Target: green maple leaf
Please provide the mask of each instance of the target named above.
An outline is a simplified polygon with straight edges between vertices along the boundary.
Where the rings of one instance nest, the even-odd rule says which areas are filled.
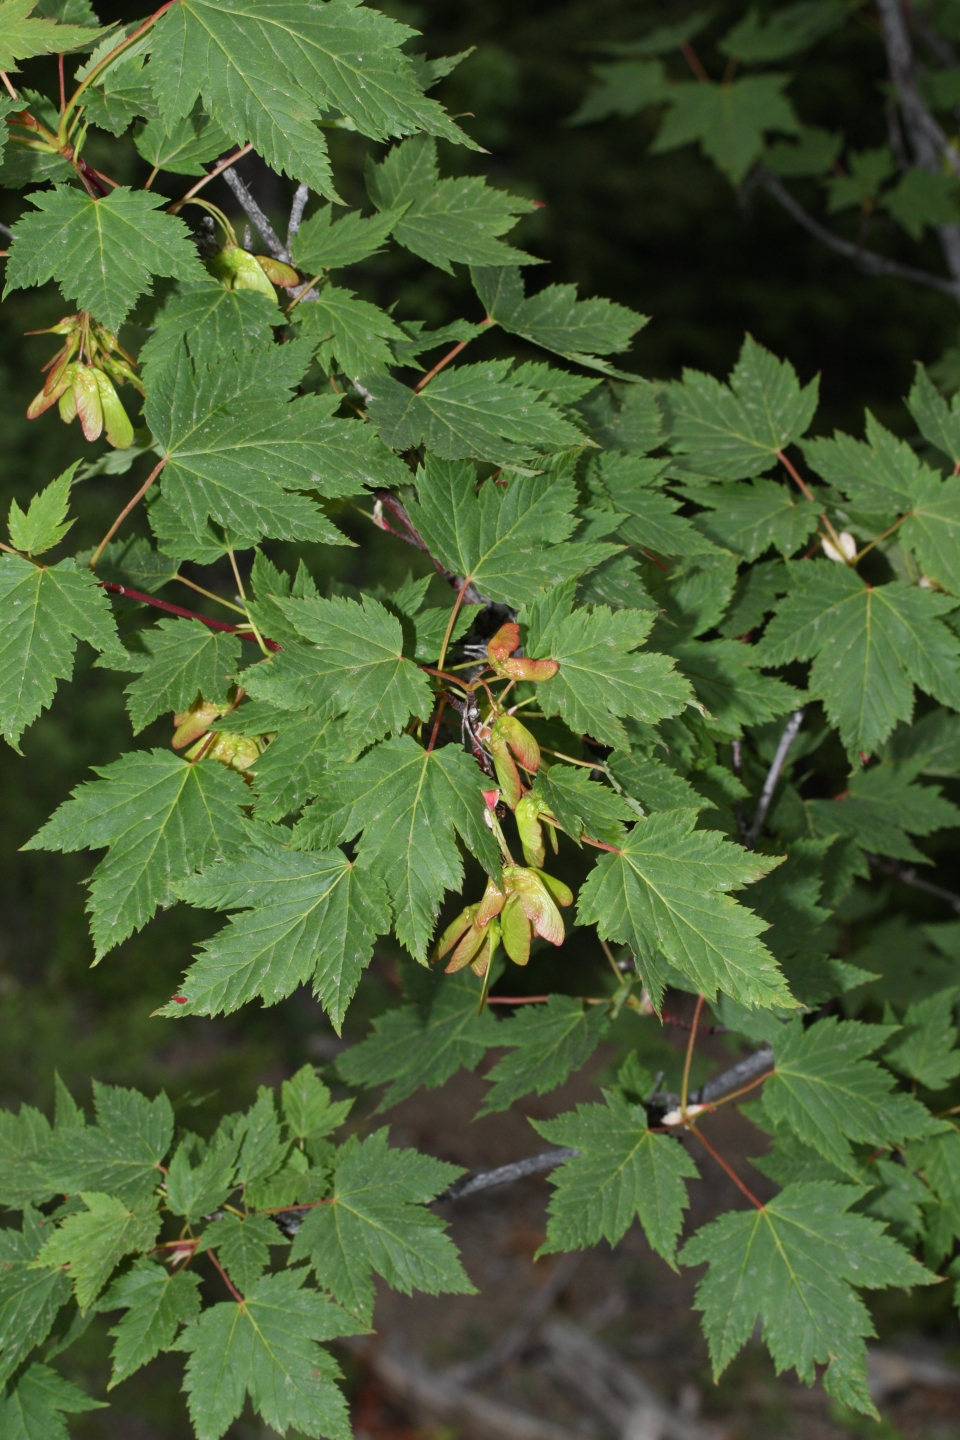
[[[308,337],[316,350],[317,361],[329,374],[337,365],[346,376],[372,375],[395,363],[391,342],[403,342],[407,337],[387,313],[378,306],[357,298],[354,292],[338,286],[325,285],[314,302],[301,302],[293,316],[299,323],[301,336]]]
[[[605,1034],[609,1024],[609,1014],[605,1006],[584,1006],[580,1001],[564,995],[550,995],[544,1005],[526,1005],[498,1026],[497,1045],[513,1047],[512,1053],[503,1057],[484,1077],[493,1084],[477,1114],[482,1115],[505,1110],[516,1100],[531,1092],[542,1094],[555,1089],[584,1064]]]
[[[159,119],[151,119],[136,129],[133,138],[138,153],[155,169],[182,175],[197,176],[204,174],[206,164],[223,154],[228,147],[228,138],[217,124],[196,107],[194,111],[174,122],[169,128]]]
[[[156,212],[166,198],[120,185],[102,199],[94,199],[72,186],[58,185],[51,190],[33,191],[29,198],[36,211],[23,213],[17,222],[7,264],[4,294],[56,280],[66,301],[74,301],[115,332],[140,295],[149,290],[152,276],[176,277],[186,281],[202,279],[202,268],[185,223],[178,218]]]
[[[710,539],[752,561],[772,547],[786,557],[792,555],[806,543],[818,525],[817,508],[813,502],[793,495],[785,485],[766,480],[757,480],[751,483],[734,482],[698,489],[693,497],[699,504],[710,507],[712,514],[696,516],[696,524]]]
[[[30,14],[37,8],[37,0],[3,0],[0,4],[0,69],[8,71],[17,69],[16,61],[43,55],[62,53],[75,49],[91,46],[103,32],[85,25],[56,23],[55,19]],[[91,23],[96,26],[96,18],[91,15]]]
[[[721,479],[734,480],[758,475],[774,466],[778,452],[800,439],[812,421],[818,402],[818,379],[801,388],[792,365],[775,357],[747,335],[727,386],[700,371],[684,370],[683,381],[666,388],[673,452],[689,459],[690,467]]]
[[[351,739],[339,713],[332,706],[303,716],[278,710],[275,722],[278,732],[253,766],[256,818],[268,821],[280,820],[287,814],[298,809],[322,788],[324,774],[333,766],[352,761],[357,753],[357,744]],[[241,710],[240,726],[244,724]]]
[[[419,500],[407,506],[414,524],[435,557],[490,599],[513,605],[532,601],[541,589],[586,571],[616,551],[614,546],[567,541],[577,523],[573,511],[577,501],[576,488],[568,473],[517,476],[505,487],[484,484],[476,496],[476,474],[470,465],[445,463],[430,454],[416,476]]]
[[[862,1196],[862,1188],[815,1181],[791,1184],[762,1208],[731,1212],[701,1228],[680,1253],[681,1262],[692,1266],[706,1262],[709,1271],[698,1287],[696,1305],[701,1310],[715,1376],[723,1371],[753,1333],[758,1317],[778,1373],[792,1366],[807,1385],[814,1381],[816,1363],[828,1366],[822,1382],[829,1393],[852,1408],[878,1418],[867,1388],[864,1337],[875,1334],[869,1314],[852,1286],[870,1288],[931,1283],[933,1279],[876,1221],[846,1211]]]
[[[161,364],[150,367],[145,419],[168,457],[163,479],[163,497],[198,541],[209,541],[211,519],[226,531],[228,545],[250,546],[264,536],[339,544],[348,543],[309,498],[292,491],[309,489],[326,494],[355,494],[367,480],[380,483],[368,462],[369,441],[359,433],[364,427],[331,416],[339,403],[337,396],[305,396],[292,402],[289,396],[309,362],[309,342],[301,341],[278,347],[269,340],[251,342],[245,350],[204,363],[192,356],[205,351],[209,341],[192,333]]]
[[[151,1259],[140,1258],[131,1269],[117,1278],[94,1307],[100,1312],[123,1309],[127,1312],[109,1332],[115,1341],[112,1354],[112,1371],[108,1390],[112,1388],[151,1360],[162,1350],[168,1349],[181,1325],[193,1323],[200,1313],[199,1276],[183,1271],[171,1274]]]
[[[367,414],[386,444],[399,452],[425,443],[440,459],[453,460],[472,458],[490,461],[502,467],[525,466],[538,450],[555,451],[588,444],[581,430],[521,381],[508,359],[446,368],[419,393],[386,374],[364,377],[364,389],[369,392]]]
[[[448,889],[461,889],[464,867],[454,839],[457,833],[491,876],[499,873],[500,857],[492,835],[483,820],[482,778],[472,758],[454,745],[428,752],[404,734],[377,745],[343,773],[330,777],[324,792],[306,812],[295,833],[299,844],[326,846],[355,838],[362,831],[356,854],[356,867],[384,881],[393,911],[395,934],[417,959],[424,959],[443,894]]]
[[[956,393],[948,403],[935,387],[923,365],[917,363],[914,382],[906,403],[924,437],[956,466],[960,461],[960,398]]]
[[[357,1325],[341,1310],[314,1292],[301,1289],[308,1272],[302,1269],[263,1277],[246,1296],[242,1304],[226,1302],[205,1308],[199,1320],[185,1329],[172,1348],[189,1353],[185,1383],[190,1413],[198,1440],[218,1440],[240,1414],[247,1394],[266,1425],[283,1434],[292,1426],[305,1435],[333,1440],[352,1440],[345,1398],[333,1382],[341,1373],[335,1360],[315,1342],[357,1332]]]
[[[227,1214],[205,1228],[197,1252],[216,1249],[222,1265],[236,1287],[245,1294],[259,1281],[270,1260],[270,1246],[289,1243],[270,1216],[254,1214],[243,1217]]]
[[[602,523],[604,535],[614,528],[623,540],[662,555],[690,557],[700,553],[712,554],[717,548],[688,518],[676,514],[681,502],[657,488],[669,461],[607,451],[597,458],[591,484],[592,497],[601,504],[591,512],[591,531]]]
[[[78,1110],[70,1124],[58,1124],[48,1145],[38,1159],[40,1173],[49,1193],[74,1194],[83,1191],[107,1192],[132,1207],[151,1195],[160,1181],[159,1167],[170,1146],[173,1133],[173,1112],[163,1091],[152,1102],[135,1090],[92,1082],[98,1124],[89,1127]]]
[[[545,805],[570,837],[578,844],[582,835],[618,845],[624,836],[624,822],[634,821],[637,813],[621,795],[604,784],[596,782],[582,769],[560,764],[541,766],[533,786],[532,797]]]
[[[799,134],[800,126],[791,103],[781,94],[790,77],[786,75],[767,74],[740,78],[723,85],[714,82],[684,81],[671,84],[667,92],[670,108],[659,133],[650,148],[652,153],[663,153],[696,140],[705,154],[723,171],[734,185],[738,185],[764,148],[766,132],[773,131],[789,134]]]
[[[170,1161],[166,1182],[168,1207],[173,1214],[184,1216],[188,1221],[195,1221],[217,1209],[229,1196],[235,1188],[235,1175],[238,1153],[243,1136],[220,1128],[216,1133],[210,1145],[196,1166],[191,1165],[188,1144],[182,1142]]]
[[[331,205],[324,205],[302,223],[290,246],[293,262],[306,273],[311,274],[355,264],[380,250],[390,235],[398,217],[393,211],[364,218],[353,210],[334,222]]]
[[[86,1210],[66,1217],[43,1245],[34,1262],[37,1266],[68,1267],[77,1303],[82,1313],[87,1311],[97,1297],[119,1261],[127,1254],[144,1251],[152,1245],[161,1224],[155,1199],[146,1199],[129,1209],[114,1196],[93,1192],[79,1192]]]
[[[613,374],[608,364],[596,357],[626,351],[634,334],[647,323],[647,318],[605,298],[578,301],[576,285],[550,285],[532,297],[526,297],[520,269],[516,266],[489,268],[482,263],[471,268],[471,278],[488,316],[505,330],[579,364]]]
[[[536,263],[534,258],[503,243],[498,237],[514,225],[517,216],[535,209],[535,202],[492,188],[481,175],[439,179],[436,141],[430,136],[418,135],[393,148],[381,164],[367,166],[367,189],[378,211],[394,214],[393,235],[399,244],[452,275],[452,260],[473,265],[501,266]]]
[[[864,1058],[889,1039],[891,1028],[829,1018],[806,1030],[798,1020],[780,1030],[774,1038],[775,1070],[764,1089],[764,1109],[774,1126],[790,1128],[798,1138],[850,1175],[859,1173],[849,1142],[880,1146],[923,1137],[934,1123],[927,1110],[908,1095],[895,1091],[895,1079],[877,1063]]]
[[[190,764],[167,750],[128,753],[110,765],[94,768],[101,779],[80,785],[24,848],[64,851],[109,847],[91,878],[89,909],[97,959],[148,921],[159,906],[173,901],[173,884],[210,859],[242,844],[245,838],[238,807],[245,802],[246,788],[240,776],[215,762]]]
[[[71,677],[77,640],[91,644],[113,663],[123,662],[126,653],[119,641],[107,594],[99,588],[92,573],[69,558],[53,566],[38,566],[18,556],[4,555],[0,561],[0,723],[6,740],[17,750],[22,732],[52,702],[58,680]]]
[[[658,60],[626,60],[619,62],[591,66],[590,71],[593,83],[576,111],[567,122],[572,125],[584,124],[618,115],[626,118],[651,105],[659,103],[668,97],[671,89],[663,64]]]
[[[10,1393],[0,1392],[0,1431],[6,1440],[68,1440],[68,1432],[63,1416],[67,1414],[78,1414],[105,1407],[103,1403],[93,1399],[45,1365],[34,1362],[18,1379]]]
[[[802,802],[807,821],[814,834],[821,836],[850,835],[867,851],[921,863],[929,863],[929,859],[906,838],[908,834],[925,836],[936,830],[957,824],[960,814],[955,806],[941,795],[939,787],[912,783],[910,773],[883,764],[851,775],[847,789],[840,798],[832,800],[811,800]]]
[[[936,473],[922,462],[912,447],[884,428],[868,410],[866,416],[866,441],[860,441],[844,433],[837,433],[832,438],[819,437],[803,444],[803,453],[809,464],[829,483],[842,490],[855,506],[874,515],[894,515],[900,510],[909,510],[912,493],[928,478],[937,478]]]
[[[662,761],[627,750],[616,750],[610,756],[607,763],[610,771],[629,796],[639,801],[646,810],[657,811],[691,808],[698,810],[710,805],[680,774]]]
[[[140,350],[138,359],[148,390],[152,384],[154,367],[159,374],[179,350],[183,336],[189,333],[192,355],[196,363],[215,363],[226,353],[243,351],[251,342],[271,340],[271,327],[280,324],[279,305],[261,292],[241,289],[231,290],[205,276],[197,284],[181,284],[167,297],[157,313],[156,326]]]
[[[435,1089],[461,1068],[474,1070],[490,1046],[498,1044],[500,1027],[487,1007],[478,1015],[479,984],[469,972],[441,980],[426,1013],[416,1004],[393,1009],[374,1020],[369,1036],[338,1057],[337,1072],[347,1084],[372,1088],[384,1084],[390,1085],[377,1109],[382,1112],[414,1093],[421,1085]]]
[[[805,49],[844,24],[844,13],[829,0],[815,0],[812,4],[801,0],[761,20],[757,10],[752,10],[732,27],[717,45],[722,52],[747,64],[754,64],[780,60]]]
[[[231,859],[177,884],[177,896],[199,907],[243,911],[205,945],[184,978],[178,993],[186,998],[187,1004],[170,1002],[161,1013],[169,1015],[230,1013],[257,996],[270,1005],[289,995],[299,985],[312,980],[315,993],[339,1032],[347,1006],[371,957],[376,936],[390,928],[390,910],[380,877],[363,874],[338,850],[304,853],[290,850],[277,838],[258,828],[248,846]]]
[[[549,1122],[532,1122],[536,1130],[553,1144],[577,1148],[581,1155],[564,1162],[550,1177],[555,1189],[550,1199],[547,1237],[538,1254],[581,1248],[606,1240],[613,1246],[621,1239],[635,1218],[639,1218],[650,1246],[675,1269],[676,1245],[688,1199],[684,1180],[698,1177],[697,1168],[680,1143],[672,1137],[651,1132],[643,1105],[631,1104],[615,1091],[604,1091],[606,1105],[584,1105]]]
[[[322,1138],[340,1126],[346,1119],[353,1105],[353,1100],[332,1102],[329,1089],[318,1077],[313,1066],[306,1064],[291,1079],[283,1082],[281,1094],[284,1119],[290,1134],[301,1143],[310,1138]]]
[[[758,937],[767,925],[726,893],[762,877],[779,861],[749,853],[723,839],[716,831],[695,831],[696,811],[676,810],[652,815],[635,825],[617,854],[603,855],[579,891],[578,922],[597,925],[600,937],[631,945],[655,1005],[661,1004],[665,981],[658,967],[662,957],[711,999],[720,990],[748,1006],[793,1004],[778,965]]]
[[[810,694],[820,696],[851,757],[872,753],[889,735],[898,721],[911,719],[914,685],[954,708],[960,707],[960,641],[939,619],[957,605],[953,598],[899,582],[876,587],[867,586],[852,568],[826,560],[797,564],[791,573],[792,588],[769,625],[757,649],[757,661],[764,666],[781,665],[795,659],[813,659],[809,680]]]
[[[477,1293],[462,1268],[453,1243],[444,1233],[446,1224],[423,1208],[464,1172],[459,1168],[410,1149],[391,1149],[387,1143],[388,1130],[382,1129],[363,1140],[353,1137],[338,1150],[328,1202],[307,1212],[291,1251],[290,1263],[308,1258],[321,1287],[362,1324],[370,1324],[374,1300],[373,1273],[380,1274],[393,1289],[410,1295],[415,1289],[426,1293]]]
[[[709,641],[687,640],[680,643],[667,643],[665,647],[675,659],[679,670],[690,681],[698,699],[721,731],[735,736],[742,735],[744,726],[760,725],[803,703],[803,693],[783,681],[760,674],[754,648],[735,640],[719,640]]]
[[[945,1088],[960,1072],[960,1052],[955,1048],[958,1031],[952,1020],[957,991],[955,986],[908,1006],[903,1021],[907,1036],[884,1054],[885,1061],[899,1072],[928,1089],[936,1090]]]
[[[365,737],[373,738],[403,729],[412,714],[426,720],[434,703],[427,675],[403,654],[404,640],[400,621],[369,595],[361,603],[345,599],[280,599],[277,604],[298,635],[310,643],[287,646],[281,654],[245,674],[245,686],[252,697],[299,709],[312,704],[316,712],[334,705],[341,711],[349,711]]]
[[[957,554],[960,549],[960,479],[952,478],[941,480],[929,471],[922,482],[914,488],[907,518],[900,530],[901,543],[913,552],[923,572],[955,595],[960,595],[960,561]]]
[[[473,145],[437,102],[423,95],[412,62],[399,48],[415,31],[352,0],[336,0],[291,12],[283,0],[260,0],[226,4],[221,0],[189,0],[167,12],[154,29],[150,70],[157,100],[168,125],[191,111],[199,92],[210,115],[237,144],[253,143],[271,167],[305,182],[321,194],[336,199],[325,140],[316,123],[324,112],[340,112],[362,134],[378,140],[425,130],[457,143]]]
[[[39,555],[56,546],[63,538],[74,522],[66,519],[69,507],[71,485],[80,461],[75,463],[41,491],[33,496],[25,514],[14,499],[11,503],[8,522],[11,541],[17,549],[31,556]]]
[[[71,1293],[68,1279],[62,1271],[40,1271],[31,1265],[44,1240],[44,1231],[50,1229],[50,1222],[36,1210],[25,1208],[22,1231],[9,1228],[0,1232],[0,1387],[6,1382],[33,1348],[46,1339],[62,1306],[68,1302]]]
[[[139,632],[146,654],[132,653],[125,668],[140,670],[139,678],[125,688],[131,721],[135,734],[162,713],[187,710],[200,694],[205,700],[219,704],[225,703],[236,671],[241,649],[240,636],[212,630],[200,621],[161,619],[155,627]]]
[[[920,240],[925,227],[959,223],[960,219],[960,208],[956,183],[952,176],[928,172],[919,168],[906,170],[895,186],[883,192],[879,202],[907,232],[915,240]]]
[[[521,621],[526,623],[525,652],[536,658],[553,658],[560,665],[556,675],[538,685],[537,696],[545,716],[559,714],[575,733],[588,733],[605,744],[625,744],[626,732],[618,716],[627,716],[648,723],[679,713],[693,697],[688,682],[678,675],[670,658],[659,654],[634,654],[650,632],[654,616],[649,612],[626,610],[612,612],[605,606],[573,608],[575,586],[568,582],[545,592],[522,612]]]

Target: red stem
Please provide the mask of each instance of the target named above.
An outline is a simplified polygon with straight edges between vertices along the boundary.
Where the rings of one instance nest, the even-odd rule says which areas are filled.
[[[226,633],[239,633],[241,637],[255,642],[255,636],[235,625],[212,618],[113,582],[101,581],[97,583],[108,592],[118,594],[178,616],[199,621],[209,628]],[[275,653],[283,648],[277,643],[263,636],[265,645]]]
[[[689,41],[684,41],[679,47],[692,72],[701,83],[709,83],[709,76]]]
[[[777,450],[777,456],[797,485],[806,499],[813,501],[814,496],[810,489],[802,478],[793,464],[783,450]]]
[[[218,1260],[213,1250],[206,1251],[212,1262],[224,1281],[229,1291],[235,1300],[240,1304],[244,1304],[244,1298],[235,1287],[224,1269]]]
[[[696,1137],[749,1201],[753,1204],[756,1209],[762,1210],[764,1206],[737,1175],[729,1164],[710,1143],[695,1125],[689,1123],[689,1129]]]

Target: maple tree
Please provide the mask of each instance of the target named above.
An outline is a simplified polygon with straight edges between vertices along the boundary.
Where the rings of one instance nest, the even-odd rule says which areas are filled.
[[[171,1020],[275,1003],[308,984],[337,1032],[383,935],[407,951],[404,998],[338,1059],[336,1081],[389,1107],[500,1050],[482,1112],[554,1090],[626,1021],[628,1053],[597,1101],[538,1125],[554,1186],[543,1253],[618,1241],[635,1220],[668,1265],[707,1266],[696,1297],[718,1374],[760,1325],[774,1362],[868,1415],[863,1290],[926,1285],[960,1270],[960,1135],[948,1090],[960,1073],[954,987],[929,980],[911,995],[849,959],[838,937],[858,878],[928,859],[915,842],[957,824],[960,812],[935,782],[960,776],[960,405],[946,402],[921,366],[907,403],[922,438],[911,446],[867,415],[864,438],[812,436],[819,389],[749,337],[727,382],[693,371],[661,384],[619,368],[643,317],[562,284],[529,291],[520,269],[533,259],[503,238],[531,205],[474,176],[441,177],[436,140],[473,145],[428,91],[457,62],[415,55],[411,29],[351,0],[304,4],[174,0],[139,24],[101,29],[85,0],[0,0],[6,180],[28,190],[7,251],[6,291],[54,283],[69,306],[30,419],[73,422],[107,447],[10,509],[0,563],[0,719],[13,748],[71,673],[79,641],[124,677],[132,734],[169,716],[170,747],[132,748],[82,782],[28,843],[31,850],[103,852],[88,885],[96,961],[174,902],[227,914],[160,1012]],[[51,1367],[93,1314],[115,1315],[112,1388],[164,1351],[182,1352],[188,1408],[198,1440],[217,1440],[249,1403],[273,1431],[337,1438],[351,1433],[330,1341],[370,1329],[376,1276],[403,1293],[472,1291],[434,1201],[457,1196],[457,1167],[390,1143],[307,1067],[202,1138],[178,1125],[168,1097],[94,1083],[93,1121],[58,1080],[54,1121],[28,1105],[0,1112],[0,1204],[13,1213],[0,1234],[0,1423],[18,1438],[66,1435],[66,1416],[102,1405]],[[425,331],[330,279],[391,243],[443,271],[467,265],[480,317]],[[662,146],[705,136],[736,179],[746,172],[737,126],[792,128],[778,76],[735,81],[739,119],[713,90],[674,84]],[[424,560],[421,577],[360,593],[280,568],[275,544],[345,546],[348,508]],[[591,932],[608,968],[540,998],[498,988],[564,946]],[[741,1098],[758,1131],[756,1168],[778,1192],[764,1202],[710,1140],[711,1111]],[[95,549],[71,555],[71,513],[102,473],[129,477],[130,497]],[[679,1092],[645,1070],[636,1052],[683,993],[693,1008]],[[699,1144],[730,1173],[745,1203],[683,1238]],[[370,215],[342,206],[324,132],[340,126],[377,144],[366,173]],[[285,242],[230,167],[252,149],[297,186]],[[140,189],[116,184],[83,157],[88,129],[132,137],[149,173]],[[72,50],[87,55],[58,103],[14,82],[15,65]],[[750,1054],[701,1087],[690,1076],[708,1011]],[[204,189],[225,175],[266,249],[255,254]],[[157,596],[181,582],[232,615],[220,620]],[[207,592],[181,570],[218,565],[236,596]],[[150,334],[134,356],[116,334],[141,304]],[[172,201],[151,188],[161,172],[194,181]]]

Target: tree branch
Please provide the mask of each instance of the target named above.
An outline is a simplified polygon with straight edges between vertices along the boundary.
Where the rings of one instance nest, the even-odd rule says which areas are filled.
[[[266,247],[274,258],[288,264],[292,263],[289,251],[276,234],[270,222],[253,197],[243,181],[231,168],[223,173],[223,177],[252,224],[260,234]]]
[[[763,785],[754,817],[744,837],[744,844],[747,849],[753,849],[757,842],[772,801],[775,790],[788,754],[802,723],[805,713],[802,708],[792,713],[782,733],[771,765]]]
[[[373,492],[378,505],[389,510],[403,527],[402,531],[396,530],[375,517],[375,522],[381,528],[403,540],[426,554],[437,571],[462,597],[462,603],[473,604],[486,604],[490,603],[471,583],[447,569],[430,552],[426,544],[412,523],[402,502],[388,490],[378,489]]]
[[[529,1176],[545,1172],[580,1154],[579,1150],[568,1147],[560,1147],[490,1170],[463,1177],[437,1198],[437,1202],[461,1199],[480,1191],[511,1183]]]
[[[306,184],[301,182],[298,186],[293,199],[288,225],[287,236],[287,248],[297,234],[301,225],[305,208],[309,197],[309,188]]]
[[[837,253],[853,261],[867,274],[904,279],[939,290],[960,302],[960,282],[893,261],[843,239],[821,224],[800,205],[775,175],[761,167],[758,171],[758,182],[805,230]]]
[[[255,637],[252,633],[238,626],[209,617],[114,582],[98,581],[99,586],[110,593],[116,594],[184,618],[196,620],[211,629],[227,633],[235,633],[255,643]],[[282,648],[278,643],[264,637],[264,643],[271,651],[278,652]]]
[[[865,857],[874,868],[910,886],[944,901],[951,906],[956,913],[960,915],[960,895],[923,879],[912,866],[864,852]]]

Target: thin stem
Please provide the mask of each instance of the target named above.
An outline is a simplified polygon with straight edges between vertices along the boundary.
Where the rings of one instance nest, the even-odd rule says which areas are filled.
[[[762,1210],[764,1206],[738,1176],[729,1164],[710,1143],[696,1126],[692,1123],[688,1125],[690,1132],[697,1138],[707,1151],[721,1167],[738,1188],[757,1210]]]
[[[582,842],[591,846],[591,847],[600,849],[606,852],[619,855],[623,853],[620,848],[599,841],[582,834],[579,838]]]
[[[61,52],[58,57],[59,96],[60,98],[60,109],[61,115],[65,107],[66,103],[64,69],[64,56]]]
[[[427,754],[432,752],[436,743],[440,725],[447,702],[447,696],[444,694],[441,696],[437,714],[427,748]]]
[[[960,895],[921,878],[912,866],[905,865],[895,861],[885,860],[875,855],[866,853],[865,857],[870,865],[910,886],[944,901],[951,906],[956,913],[960,914]]]
[[[490,996],[487,1001],[488,1005],[503,1004],[519,1005],[522,1004],[545,1003],[549,998],[548,994],[540,995],[515,997],[505,996]]]
[[[239,245],[234,228],[221,209],[205,199],[191,198],[184,197],[180,204],[184,205],[189,203],[205,209],[213,216],[220,225],[228,242],[234,245]]]
[[[792,713],[782,733],[771,765],[763,785],[756,812],[744,838],[744,845],[748,850],[755,847],[771,804],[775,790],[790,749],[803,722],[805,711],[800,709]]]
[[[126,518],[141,500],[167,463],[166,455],[159,462],[151,472],[142,486],[123,509],[117,517],[94,552],[89,562],[89,569],[94,570],[106,547]]]
[[[0,70],[0,79],[11,97],[15,100],[19,99],[17,92],[13,86],[6,71]]]
[[[224,1269],[217,1258],[214,1250],[208,1250],[207,1252],[213,1264],[221,1276],[230,1293],[239,1304],[244,1304],[244,1298],[235,1287]]]
[[[39,562],[32,560],[32,557],[27,556],[8,544],[0,541],[0,550],[7,552],[19,558],[29,560],[40,568]]]
[[[161,168],[156,164],[150,172],[144,184],[144,189],[149,191]]]
[[[601,947],[610,966],[618,980],[618,985],[622,985],[624,981],[624,977],[620,970],[610,947],[606,940],[598,935],[598,939]]]
[[[861,550],[856,554],[854,563],[859,564],[863,557],[867,554],[877,545],[894,533],[904,521],[910,517],[911,512],[907,512],[896,520],[893,525],[872,540]]]
[[[775,1069],[772,1068],[743,1086],[721,1097],[710,1105],[711,1110],[716,1109],[719,1105],[738,1098],[751,1090],[775,1074]],[[714,1034],[726,1027],[711,1027]]]
[[[99,586],[107,591],[180,617],[198,621],[209,628],[226,633],[234,633],[252,642],[254,638],[250,626],[239,626],[230,624],[176,605],[152,595],[130,588],[115,582],[98,581]],[[264,643],[273,651],[280,651],[282,647],[273,640],[265,639]]]
[[[244,608],[226,600],[192,581],[178,572],[173,578],[209,599],[244,616],[249,619],[247,612]]]
[[[686,1115],[689,1090],[689,1082],[693,1053],[696,1041],[698,1025],[706,997],[701,992],[698,996],[686,1052],[682,1081],[680,1103],[680,1110],[682,1115]]]
[[[440,371],[444,369],[455,357],[463,351],[473,337],[469,337],[468,339],[460,342],[452,347],[414,387],[414,393],[420,393]],[[488,316],[482,323],[483,327],[496,323]]]
[[[285,311],[287,315],[303,300],[308,297],[312,289],[322,277],[322,272],[316,274],[297,291]]]
[[[709,83],[709,76],[689,41],[683,41],[679,47],[692,72],[701,83]]]
[[[804,497],[814,503],[815,497],[783,449],[777,451],[777,456],[797,485]],[[819,516],[826,527],[830,538],[839,554],[843,555],[843,549],[838,536],[829,518],[825,512],[821,512]]]
[[[173,215],[177,214],[180,208],[211,181],[220,175],[253,149],[252,144],[248,143],[233,154],[217,164],[212,171],[207,173],[189,189],[183,197],[168,208],[168,213]],[[157,173],[155,168],[153,175]]]
[[[233,548],[228,548],[227,552],[241,599],[246,606],[246,596]],[[247,608],[246,613],[252,630],[258,645],[265,656],[269,654],[267,647],[261,634]]]
[[[437,664],[437,669],[442,670],[443,664],[463,599],[466,584],[462,584],[457,591],[454,604],[452,608],[441,647]]]
[[[568,755],[545,746],[540,746],[541,752],[550,754],[569,763],[586,768],[593,769],[598,768],[595,762],[590,762],[577,759]]]
[[[61,137],[66,138],[66,121],[76,106],[80,96],[90,84],[95,82],[116,57],[150,29],[177,0],[168,0],[129,35],[125,37],[86,75],[65,106],[61,115],[60,128]]]

